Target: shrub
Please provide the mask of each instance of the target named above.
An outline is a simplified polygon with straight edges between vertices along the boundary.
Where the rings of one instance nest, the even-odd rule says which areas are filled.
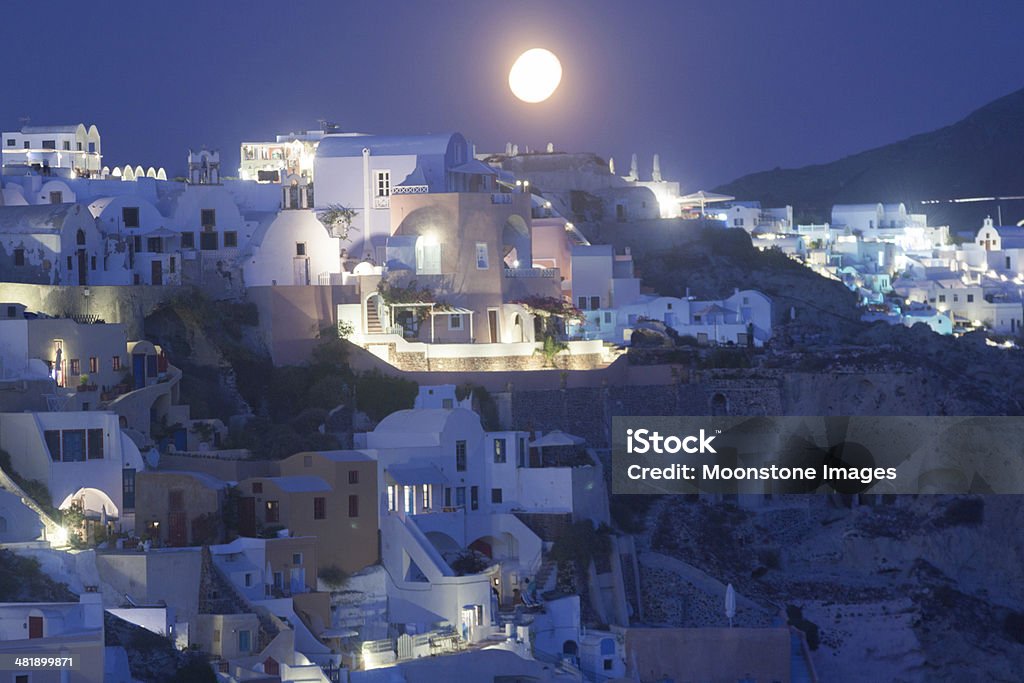
[[[322,568],[318,573],[318,578],[322,581],[329,587],[334,590],[338,590],[344,587],[351,576],[337,565],[332,565]]]
[[[368,415],[374,422],[379,422],[392,413],[400,410],[412,408],[418,391],[418,385],[412,381],[385,375],[376,368],[357,377],[355,381],[355,400],[357,408]]]

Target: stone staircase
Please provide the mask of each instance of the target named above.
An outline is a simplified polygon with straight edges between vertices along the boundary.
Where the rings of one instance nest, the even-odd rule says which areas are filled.
[[[367,329],[367,334],[382,334],[384,330],[379,317],[377,307],[372,305],[367,307],[366,315]]]
[[[536,575],[537,594],[540,596],[545,592],[552,590],[556,587],[557,571],[557,563],[553,560],[549,559],[545,559],[542,563]]]
[[[266,609],[258,608],[239,592],[214,562],[208,546],[202,548],[202,567],[200,585],[200,613],[213,614],[256,614],[260,625],[256,651],[261,652],[281,632],[276,619],[272,617]]]

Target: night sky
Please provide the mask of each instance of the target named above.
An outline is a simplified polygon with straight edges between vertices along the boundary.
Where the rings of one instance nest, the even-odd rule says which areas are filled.
[[[630,152],[639,152],[642,178],[649,174],[651,154],[661,152],[664,176],[682,181],[684,190],[710,187],[748,172],[822,162],[952,123],[973,109],[1024,86],[1021,34],[1024,2],[911,0],[828,2],[776,0],[529,2],[222,2],[218,0],[159,2],[21,2],[3,4],[6,97],[0,98],[0,125],[6,130],[20,127],[19,118],[29,116],[32,124],[97,123],[103,138],[104,163],[163,166],[180,173],[189,146],[221,148],[227,174],[236,174],[240,140],[271,139],[275,133],[316,127],[319,117],[334,121],[347,131],[417,133],[460,130],[482,150],[503,151],[506,140],[539,149],[551,140],[559,150],[588,151],[615,157],[619,173],[627,172]],[[507,89],[507,71],[520,51],[539,46],[553,50],[563,62],[563,84],[551,99],[539,105],[522,104]]]

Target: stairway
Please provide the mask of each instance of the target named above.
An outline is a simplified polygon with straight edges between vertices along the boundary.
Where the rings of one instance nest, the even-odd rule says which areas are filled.
[[[543,593],[554,589],[556,585],[557,571],[557,563],[550,559],[545,559],[542,563],[536,575],[536,591],[539,598]]]
[[[256,608],[246,597],[242,595],[214,562],[208,546],[202,546],[202,567],[200,585],[200,613],[213,614],[244,614],[251,613],[256,615],[260,624],[255,651],[262,652],[281,630],[265,608]]]
[[[373,305],[368,305],[366,312],[367,334],[382,334],[383,330],[378,313],[377,307]]]

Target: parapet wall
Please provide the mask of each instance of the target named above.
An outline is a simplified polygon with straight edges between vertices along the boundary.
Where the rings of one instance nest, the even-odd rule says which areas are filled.
[[[180,286],[155,286],[149,285],[127,286],[100,285],[84,286],[70,286],[15,283],[0,283],[0,302],[22,303],[28,311],[44,313],[53,316],[78,316],[93,317],[108,323],[124,323],[129,339],[143,339],[143,325],[145,316],[149,314],[161,303],[188,289]]]

